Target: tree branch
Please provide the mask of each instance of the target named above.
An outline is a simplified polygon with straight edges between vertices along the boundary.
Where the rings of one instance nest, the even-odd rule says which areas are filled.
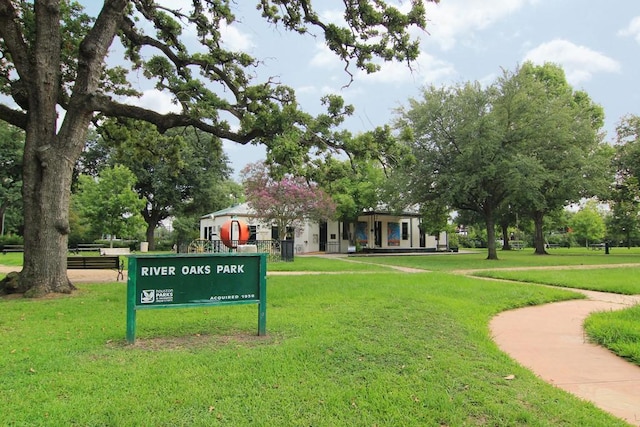
[[[12,109],[7,106],[3,104],[0,104],[0,119],[1,119],[21,129],[26,130],[27,122],[27,114],[21,111]]]
[[[30,72],[31,68],[29,58],[29,48],[22,36],[24,30],[19,24],[21,21],[16,10],[10,0],[0,0],[0,35],[7,47],[16,70],[21,78],[27,78],[32,77]]]
[[[146,121],[155,125],[160,133],[164,133],[169,129],[177,127],[191,126],[221,138],[245,145],[254,139],[267,135],[263,132],[255,129],[245,134],[241,133],[232,132],[214,124],[207,123],[199,119],[180,114],[170,113],[166,114],[162,114],[140,107],[116,102],[105,96],[99,96],[97,95],[89,98],[87,104],[90,105],[92,110],[108,116],[117,117],[126,117]]]

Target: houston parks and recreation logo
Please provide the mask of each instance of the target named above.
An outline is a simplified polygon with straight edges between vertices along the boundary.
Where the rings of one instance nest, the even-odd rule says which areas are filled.
[[[173,302],[173,289],[151,289],[149,290],[142,290],[140,300],[141,304],[162,303]]]

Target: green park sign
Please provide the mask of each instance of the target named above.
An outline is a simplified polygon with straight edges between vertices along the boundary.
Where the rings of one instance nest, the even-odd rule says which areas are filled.
[[[136,317],[137,310],[166,308],[237,304],[258,304],[258,335],[266,335],[266,254],[246,253],[236,254],[192,254],[170,255],[132,255],[128,257],[127,314],[127,342],[135,343]]]

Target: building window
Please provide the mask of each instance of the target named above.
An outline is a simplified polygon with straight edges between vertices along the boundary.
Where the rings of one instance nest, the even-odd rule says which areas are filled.
[[[409,224],[406,222],[402,222],[402,231],[401,229],[402,235],[402,240],[408,240],[409,236]]]

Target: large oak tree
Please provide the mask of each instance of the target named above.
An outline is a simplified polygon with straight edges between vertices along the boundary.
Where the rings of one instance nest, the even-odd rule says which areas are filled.
[[[484,220],[487,232],[488,259],[497,259],[495,232],[496,215],[509,193],[507,179],[514,147],[513,141],[506,137],[507,132],[499,120],[500,116],[494,108],[498,95],[495,87],[483,88],[478,84],[467,83],[448,88],[429,87],[424,89],[422,99],[410,99],[408,108],[400,109],[397,125],[412,152],[415,162],[398,168],[394,177],[400,187],[407,189],[403,194],[406,204],[422,205],[423,211],[442,212],[450,209],[475,213]]]
[[[180,126],[192,126],[221,138],[242,144],[261,143],[275,149],[281,141],[294,142],[305,147],[332,143],[333,139],[308,115],[299,111],[293,90],[271,80],[254,82],[252,69],[259,63],[244,52],[229,51],[222,45],[221,26],[234,20],[232,9],[235,3],[229,0],[197,0],[173,8],[147,0],[105,0],[96,18],[86,15],[78,5],[68,0],[0,0],[0,91],[14,102],[0,104],[0,119],[24,129],[26,134],[23,175],[24,231],[25,249],[23,270],[20,275],[19,290],[31,296],[52,292],[70,292],[73,288],[66,274],[66,256],[69,227],[68,210],[73,167],[84,147],[90,123],[104,116],[128,117],[153,123],[161,131]],[[348,70],[358,67],[371,72],[376,70],[375,59],[412,61],[419,52],[418,44],[408,35],[412,26],[425,27],[425,12],[422,1],[414,0],[406,14],[382,2],[344,2],[344,27],[323,21],[310,0],[262,0],[256,3],[266,21],[299,33],[312,32],[324,36],[327,46],[345,62]],[[127,70],[138,70],[161,90],[169,92],[181,108],[181,113],[164,114],[120,101],[118,96],[135,94],[127,81]],[[325,129],[347,112],[335,98],[330,98],[329,112],[322,120]],[[202,44],[191,51],[180,39],[185,26],[193,29]],[[125,49],[110,49],[117,39]],[[122,57],[114,58],[121,51]]]
[[[518,143],[518,151],[511,161],[515,167],[511,169],[509,203],[531,218],[535,224],[534,245],[536,254],[546,254],[543,227],[545,216],[583,198],[596,195],[612,181],[612,175],[609,167],[611,151],[601,141],[600,130],[605,119],[602,107],[594,103],[585,92],[574,90],[567,81],[563,69],[553,64],[535,65],[527,61],[514,73],[507,73],[499,80],[502,95],[496,107],[502,112],[502,121],[509,132],[509,138]]]

